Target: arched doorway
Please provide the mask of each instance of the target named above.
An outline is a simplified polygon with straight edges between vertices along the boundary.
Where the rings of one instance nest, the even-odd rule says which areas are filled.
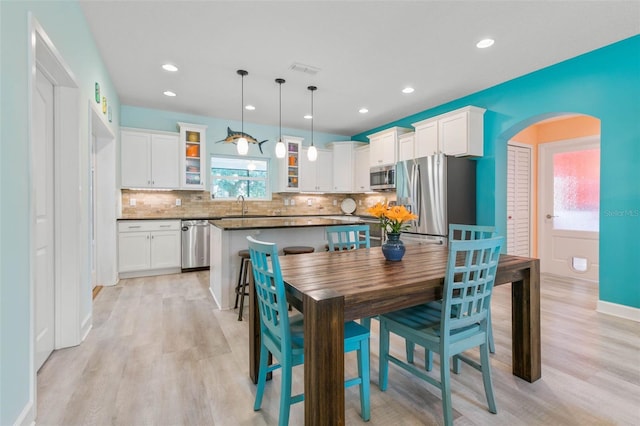
[[[599,270],[599,160],[600,120],[590,116],[574,114],[563,114],[556,117],[546,118],[528,126],[511,137],[508,142],[507,223],[508,252],[523,246],[521,239],[525,236],[532,256],[541,258],[541,272],[557,277],[597,282]],[[519,156],[524,152],[530,152],[529,170],[517,170],[524,162],[513,161],[513,150]],[[530,221],[523,226],[517,223],[523,216]],[[524,196],[520,192],[523,188],[529,193]],[[529,208],[529,214],[521,212],[525,208]]]

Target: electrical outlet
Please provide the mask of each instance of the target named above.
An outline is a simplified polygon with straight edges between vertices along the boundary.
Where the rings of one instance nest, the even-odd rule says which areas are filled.
[[[362,200],[358,200],[358,205],[361,206],[362,204]]]
[[[131,198],[129,202],[129,205],[132,206],[136,206],[136,199],[132,198]]]
[[[293,199],[290,199],[290,206],[295,206],[295,199],[291,198]]]
[[[288,198],[284,198],[284,206],[289,206],[289,200]]]
[[[181,199],[176,199],[175,201],[175,205],[177,206],[181,206]]]
[[[307,199],[307,206],[312,206],[312,199],[308,198],[310,199]]]
[[[337,206],[337,201],[335,198],[333,201],[333,206]]]

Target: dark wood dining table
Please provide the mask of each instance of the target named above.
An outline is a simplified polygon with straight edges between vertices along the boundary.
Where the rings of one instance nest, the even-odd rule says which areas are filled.
[[[377,315],[435,300],[441,299],[448,253],[447,247],[438,245],[409,245],[402,260],[398,262],[386,261],[379,247],[339,252],[319,252],[293,256],[279,256],[288,301],[304,314],[304,330],[305,334],[304,365],[305,425],[343,425],[345,421],[344,386],[344,322]],[[541,377],[539,259],[501,255],[494,285],[512,284],[512,374],[532,383]],[[250,291],[250,376],[256,383],[259,355],[259,318],[254,307],[253,289]]]

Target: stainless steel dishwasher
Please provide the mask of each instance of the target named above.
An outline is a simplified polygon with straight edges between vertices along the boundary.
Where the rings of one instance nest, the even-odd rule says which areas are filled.
[[[210,251],[209,224],[208,220],[184,220],[181,222],[182,236],[182,270],[207,269],[210,264]]]

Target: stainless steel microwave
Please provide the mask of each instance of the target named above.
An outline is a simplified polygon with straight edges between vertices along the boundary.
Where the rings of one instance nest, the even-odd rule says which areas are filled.
[[[386,166],[378,166],[370,168],[370,187],[372,190],[385,191],[395,190],[396,186],[396,180],[395,165],[390,165]]]

